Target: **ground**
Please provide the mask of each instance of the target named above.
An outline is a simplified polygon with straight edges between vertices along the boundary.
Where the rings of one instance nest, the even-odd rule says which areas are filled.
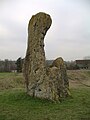
[[[69,80],[70,87],[71,97],[59,103],[54,103],[50,101],[31,97],[26,94],[25,85],[24,79],[22,74],[12,73],[0,73],[0,120],[90,120],[90,71],[88,70],[74,70],[70,71],[67,71],[68,76]]]

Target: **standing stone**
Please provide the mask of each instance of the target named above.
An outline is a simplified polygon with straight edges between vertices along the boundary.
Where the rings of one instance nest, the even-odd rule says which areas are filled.
[[[53,92],[51,93],[53,93],[51,97],[52,97],[53,100],[61,100],[61,98],[64,98],[69,96],[70,95],[69,88],[69,83],[66,70],[66,67],[62,58],[60,57],[58,58],[57,59],[53,61],[52,65],[48,68],[49,72],[48,77],[49,75],[49,80],[51,84],[51,87],[49,88],[51,88]]]
[[[28,29],[28,43],[26,55],[24,65],[24,69],[23,71],[26,83],[27,91],[27,93],[31,96],[36,97],[50,99],[52,100],[59,101],[61,98],[66,97],[69,95],[68,89],[69,91],[69,85],[66,72],[66,69],[62,58],[59,58],[57,59],[53,62],[51,67],[46,67],[45,55],[44,48],[44,38],[46,34],[46,33],[50,27],[52,22],[50,15],[49,15],[45,13],[41,12],[33,16],[29,22]]]

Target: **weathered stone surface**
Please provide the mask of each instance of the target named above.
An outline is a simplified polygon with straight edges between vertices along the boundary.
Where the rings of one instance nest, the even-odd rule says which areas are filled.
[[[29,23],[28,28],[28,44],[26,56],[25,58],[24,69],[23,71],[26,83],[27,91],[28,94],[34,97],[37,97],[49,99],[53,100],[58,101],[63,97],[67,97],[69,94],[68,89],[69,91],[69,85],[67,77],[66,70],[63,59],[62,58],[58,58],[54,61],[50,67],[46,67],[45,57],[44,46],[44,38],[46,34],[46,33],[50,27],[52,22],[50,15],[41,12],[33,16],[32,17]]]
[[[53,61],[52,65],[48,68],[49,70],[48,77],[49,75],[49,81],[51,78],[51,83],[54,84],[50,87],[53,89],[52,91],[56,90],[55,91],[57,92],[54,92],[54,98],[55,100],[61,100],[61,98],[64,98],[70,95],[69,88],[69,83],[66,70],[66,67],[62,58],[61,57],[57,58],[57,59]],[[57,98],[55,98],[56,97],[57,95]]]

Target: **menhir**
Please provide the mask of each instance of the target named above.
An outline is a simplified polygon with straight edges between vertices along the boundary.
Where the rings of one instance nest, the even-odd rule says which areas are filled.
[[[28,43],[26,55],[24,63],[24,67],[23,71],[26,83],[27,92],[30,96],[42,98],[49,99],[55,101],[59,101],[63,98],[67,98],[65,97],[69,96],[69,84],[67,76],[66,69],[63,59],[61,57],[56,59],[57,60],[53,61],[52,65],[48,67],[46,67],[45,53],[44,48],[44,38],[46,34],[46,33],[50,27],[52,22],[51,16],[45,13],[41,12],[34,15],[33,15],[29,22],[28,29]]]

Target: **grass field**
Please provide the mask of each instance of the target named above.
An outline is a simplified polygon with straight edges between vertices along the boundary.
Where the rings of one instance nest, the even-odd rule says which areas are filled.
[[[33,98],[29,96],[25,93],[25,89],[24,80],[22,74],[10,73],[0,73],[0,120],[90,120],[90,89],[89,85],[90,81],[90,71],[68,71],[68,75],[70,83],[70,89],[72,96],[72,98],[68,98],[62,102],[60,103],[52,103],[51,101],[38,99],[37,98]]]

